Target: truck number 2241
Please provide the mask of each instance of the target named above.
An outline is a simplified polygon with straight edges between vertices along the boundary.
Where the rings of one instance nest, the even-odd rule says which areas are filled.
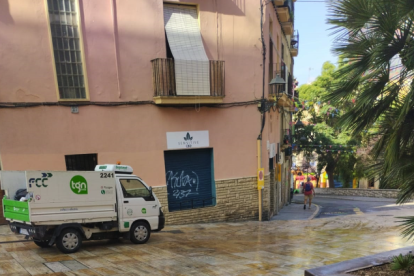
[[[114,173],[100,173],[100,178],[113,178],[114,177]]]

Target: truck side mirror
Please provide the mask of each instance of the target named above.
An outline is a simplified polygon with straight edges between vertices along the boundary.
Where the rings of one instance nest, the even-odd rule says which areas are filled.
[[[151,186],[149,187],[150,197],[153,197],[153,191]]]

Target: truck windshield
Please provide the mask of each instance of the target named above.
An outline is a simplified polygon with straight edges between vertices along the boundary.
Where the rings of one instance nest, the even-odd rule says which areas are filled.
[[[142,182],[137,179],[120,179],[120,183],[123,191],[124,198],[144,197],[145,198],[150,196],[150,192],[145,186]]]

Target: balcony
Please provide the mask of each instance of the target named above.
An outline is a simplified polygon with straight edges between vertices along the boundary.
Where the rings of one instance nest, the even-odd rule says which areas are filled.
[[[275,101],[277,101],[277,105],[280,107],[284,107],[287,108],[287,111],[290,111],[290,109],[293,105],[293,102],[292,95],[287,94],[285,91],[282,92],[277,95],[276,94],[274,91],[274,87],[269,90],[269,99]]]
[[[283,142],[283,146],[290,146],[292,143],[291,129],[284,129],[283,131],[284,135]]]
[[[290,52],[293,57],[294,57],[298,56],[299,40],[299,34],[297,30],[296,30],[293,35],[291,39]]]
[[[278,7],[276,11],[277,11],[278,19],[279,17],[280,22],[288,22],[290,19],[289,8],[287,7]]]
[[[284,136],[283,141],[281,149],[285,151],[285,157],[288,157],[292,155],[292,134],[291,129],[285,129],[283,130]]]
[[[225,74],[224,61],[209,61],[210,79],[210,95],[177,95],[176,87],[175,68],[174,60],[169,58],[158,58],[151,61],[152,65],[153,75],[154,102],[161,105],[164,104],[213,104],[222,103],[225,95]]]
[[[285,1],[286,0],[273,0],[274,4],[274,5],[279,6],[283,6]]]
[[[281,23],[283,31],[285,34],[286,35],[292,35],[293,33],[293,23],[290,21],[286,21],[288,22],[283,22]]]
[[[289,22],[293,22],[294,12],[294,5],[292,0],[285,0],[282,5],[281,3],[282,1],[277,1],[275,0],[275,5],[278,6],[276,10],[278,17],[281,23],[291,21]]]

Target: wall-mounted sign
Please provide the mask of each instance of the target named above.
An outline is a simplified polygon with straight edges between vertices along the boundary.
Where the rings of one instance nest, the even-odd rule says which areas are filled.
[[[275,157],[276,153],[276,145],[277,144],[273,143],[271,144],[270,145],[270,151],[269,156],[270,154],[269,158],[271,158]]]
[[[167,149],[175,149],[196,148],[200,148],[209,147],[209,131],[186,131],[182,132],[167,132]]]
[[[260,190],[264,188],[264,168],[260,168],[259,170],[258,168],[257,175],[257,184],[258,190]]]

